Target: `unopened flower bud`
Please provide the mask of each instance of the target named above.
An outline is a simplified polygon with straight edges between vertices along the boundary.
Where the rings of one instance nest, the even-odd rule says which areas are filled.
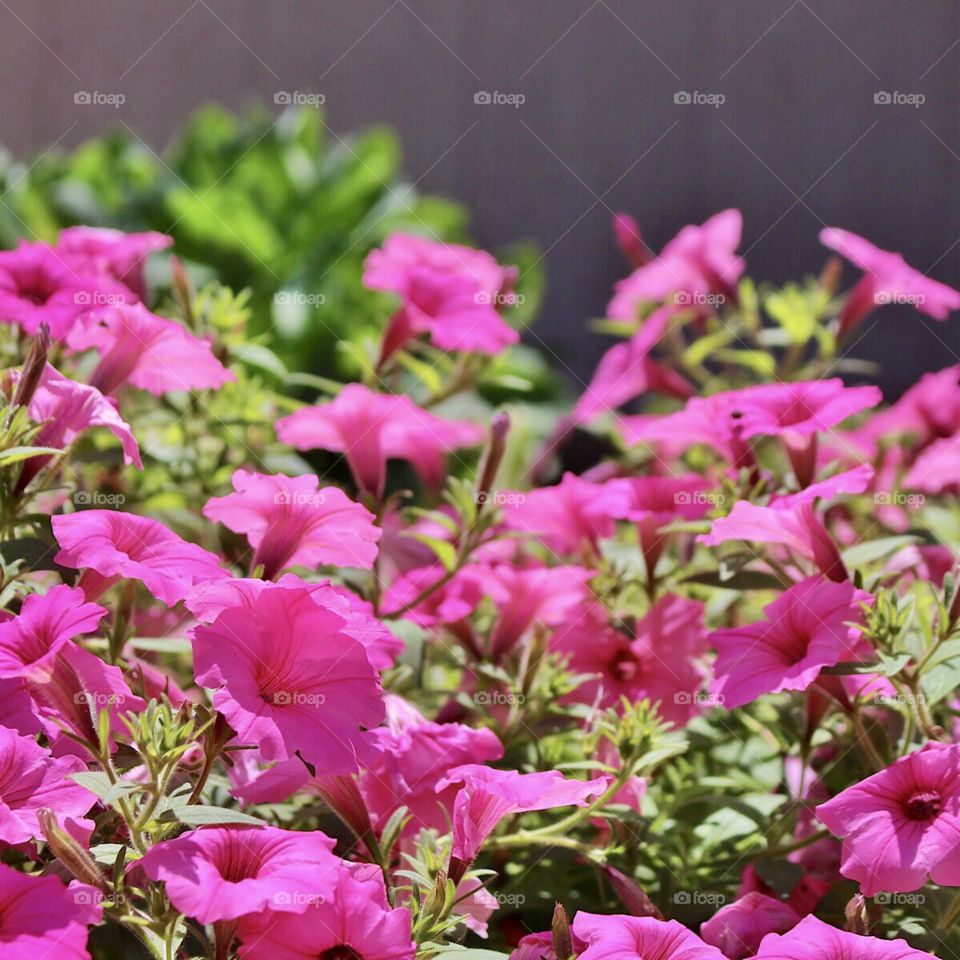
[[[48,325],[44,321],[40,325],[22,369],[13,401],[15,407],[28,405],[36,391],[43,376],[51,343]]]
[[[557,960],[567,960],[574,955],[572,936],[567,915],[562,905],[558,901],[555,905],[552,921],[551,930],[553,951]]]
[[[52,853],[78,880],[102,890],[106,888],[106,879],[91,854],[80,845],[76,840],[60,827],[53,811],[49,808],[41,808],[37,814],[43,836]]]

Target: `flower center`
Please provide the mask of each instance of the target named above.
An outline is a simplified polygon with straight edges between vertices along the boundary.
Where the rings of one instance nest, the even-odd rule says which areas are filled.
[[[624,650],[616,655],[610,665],[610,670],[611,674],[616,680],[626,683],[633,681],[638,677],[641,671],[641,664],[633,654],[628,650]]]
[[[905,809],[909,818],[913,820],[931,820],[941,812],[942,804],[940,796],[933,792],[919,792],[912,795],[905,804]]]
[[[355,950],[351,947],[345,944],[341,944],[330,948],[319,954],[317,960],[363,960],[362,956]]]

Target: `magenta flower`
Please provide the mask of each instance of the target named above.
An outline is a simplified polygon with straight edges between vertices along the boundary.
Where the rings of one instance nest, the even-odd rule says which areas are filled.
[[[960,479],[960,435],[934,441],[926,449],[921,452],[903,479],[903,485],[906,489],[921,491],[925,493],[936,494],[955,489]]]
[[[222,568],[218,557],[196,545],[183,540],[162,524],[150,518],[108,510],[89,510],[77,513],[52,517],[53,533],[61,548],[54,560],[65,566],[85,570],[79,584],[89,599],[95,599],[120,578],[140,580],[151,594],[170,606],[185,598],[196,585],[229,576]]]
[[[293,566],[315,567],[324,564],[370,569],[376,559],[377,545],[381,532],[374,524],[375,516],[336,487],[320,488],[317,475],[289,477],[284,474],[266,475],[239,469],[233,473],[232,482],[235,493],[209,500],[202,511],[209,520],[222,523],[236,533],[245,534],[255,551],[251,567],[263,566],[263,578],[272,579],[284,569]]]
[[[761,942],[766,935],[772,933],[784,933],[793,928],[801,918],[788,903],[757,892],[751,892],[722,907],[708,920],[701,925],[700,934],[705,942],[716,947],[730,960],[743,960],[756,954]]]
[[[483,429],[467,422],[445,420],[422,409],[405,396],[377,394],[360,384],[347,384],[333,401],[317,406],[303,408],[276,422],[279,440],[300,450],[322,449],[343,454],[360,489],[380,497],[385,483],[386,461],[392,458],[407,460],[412,464],[425,484],[431,487],[440,487],[445,475],[445,455],[458,448],[477,445],[483,440]]]
[[[5,727],[0,727],[0,841],[9,844],[18,844],[34,839],[43,839],[43,832],[37,818],[38,811],[44,808],[52,809],[59,820],[83,817],[97,801],[96,796],[70,778],[70,774],[86,770],[85,764],[77,757],[56,758],[32,738],[23,736]]]
[[[859,882],[864,896],[873,896],[880,891],[907,892],[921,888],[929,879],[940,886],[960,886],[960,745],[935,745],[931,744],[843,791],[816,809],[817,817],[834,833],[843,838],[841,874]]]
[[[499,301],[510,303],[509,289],[515,276],[515,270],[501,267],[489,253],[458,245],[441,243],[409,234],[392,234],[381,248],[371,251],[366,260],[363,281],[368,288],[396,293],[403,300],[386,333],[381,363],[413,337],[427,333],[432,343],[443,350],[497,354],[519,341],[519,334],[503,320],[497,310]]]
[[[870,594],[856,589],[850,582],[836,583],[812,576],[792,586],[764,609],[766,620],[749,625],[716,631],[710,637],[718,652],[711,692],[729,709],[751,702],[766,693],[804,690],[817,680],[822,669],[842,662],[859,660],[856,649],[861,634],[852,624],[863,623],[862,604],[872,602]]]
[[[63,585],[51,588],[45,595],[32,594],[25,599],[18,616],[0,624],[0,678],[22,677],[43,668],[57,653],[75,637],[95,631],[108,610],[96,604],[86,603],[83,591]]]
[[[762,940],[757,956],[758,960],[934,960],[933,955],[911,948],[903,939],[887,940],[869,936],[863,936],[839,930],[811,916],[804,917],[792,930],[784,934],[771,933]]]
[[[58,960],[91,960],[87,949],[88,927],[100,922],[102,915],[98,891],[91,887],[74,882],[67,888],[55,876],[28,876],[0,863],[0,954],[6,960],[41,960],[48,957]]]
[[[217,389],[237,378],[215,357],[210,342],[194,336],[179,323],[155,315],[140,304],[130,305],[122,304],[92,311],[75,326],[68,337],[68,347],[73,353],[93,349],[99,353],[99,361],[91,377],[91,384],[105,394],[112,395],[127,384],[158,395],[173,391]]]
[[[445,791],[450,785],[463,784],[454,802],[452,858],[466,865],[472,862],[487,837],[505,816],[526,812],[569,806],[586,807],[605,792],[608,782],[605,777],[584,781],[566,779],[557,771],[522,774],[514,770],[498,770],[478,764],[465,764],[449,771],[436,785],[437,792]]]
[[[415,948],[411,934],[411,913],[403,907],[392,909],[388,904],[380,869],[374,865],[341,862],[334,891],[330,897],[315,900],[301,913],[267,911],[246,916],[240,922],[238,932],[240,941],[239,956],[242,960],[364,960],[414,960]]]
[[[376,727],[383,719],[384,711],[378,674],[370,664],[362,643],[350,635],[350,620],[341,610],[320,605],[310,590],[269,585],[258,594],[255,607],[240,605],[223,610],[211,626],[196,626],[192,632],[197,683],[215,691],[212,701],[236,732],[240,743],[258,746],[266,759],[277,760],[293,757],[296,752],[328,774],[357,771],[362,729]]]
[[[269,827],[224,826],[194,830],[154,845],[136,865],[152,880],[164,882],[168,898],[178,910],[204,924],[233,919],[266,911],[303,913],[313,901],[329,899],[334,892],[341,862],[332,852],[336,841],[319,831],[301,832]]]
[[[47,244],[22,242],[15,250],[0,252],[0,321],[17,324],[28,334],[34,335],[45,321],[53,339],[60,340],[70,331],[80,316],[97,306],[109,303],[135,302],[136,297],[131,291],[108,276],[88,273],[77,270]]]
[[[643,239],[638,223],[634,217],[626,213],[617,213],[612,216],[612,227],[617,245],[629,265],[634,269],[641,267],[652,258]]]
[[[840,228],[826,228],[819,233],[821,243],[840,254],[864,271],[864,275],[848,296],[840,315],[840,333],[848,332],[878,306],[897,303],[913,305],[917,310],[935,319],[944,320],[951,311],[960,308],[960,292],[929,277],[907,264],[900,254],[884,251],[858,235]]]
[[[586,945],[586,949],[579,953],[579,960],[724,960],[724,956],[717,948],[706,943],[677,921],[634,916],[589,914],[581,911],[576,914],[571,927],[572,933]]]

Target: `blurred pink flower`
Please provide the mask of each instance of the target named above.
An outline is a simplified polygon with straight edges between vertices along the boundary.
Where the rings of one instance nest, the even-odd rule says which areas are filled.
[[[203,508],[203,515],[213,522],[221,522],[235,533],[245,534],[255,551],[250,568],[263,565],[263,579],[273,579],[284,569],[295,566],[316,567],[323,564],[371,569],[377,555],[377,544],[381,531],[374,524],[374,515],[335,486],[320,488],[317,475],[289,477],[284,474],[268,475],[237,469],[232,478],[234,493],[210,499]]]
[[[277,421],[276,429],[279,440],[300,450],[321,449],[343,454],[360,489],[380,497],[384,488],[387,459],[394,458],[410,461],[426,485],[439,488],[445,476],[445,455],[455,449],[479,444],[485,435],[481,427],[467,422],[446,420],[420,408],[406,396],[377,394],[360,384],[352,383],[343,388],[333,401],[317,406],[303,408]]]
[[[902,484],[905,489],[919,491],[930,494],[936,494],[955,489],[960,482],[960,434],[950,437],[936,440],[924,449],[919,455],[903,479]]]
[[[794,927],[802,919],[787,903],[757,892],[752,892],[722,907],[708,920],[701,925],[700,934],[705,942],[718,948],[730,960],[741,960],[755,955],[764,936],[770,933],[783,933]]]
[[[579,960],[665,960],[724,960],[724,956],[717,948],[706,943],[676,920],[659,920],[652,917],[641,917],[591,914],[580,911],[575,916],[571,927],[572,933],[586,945],[586,949],[579,953]]]
[[[616,242],[618,247],[630,266],[634,269],[641,267],[651,259],[651,255],[645,244],[638,224],[635,218],[626,213],[615,213],[612,218],[612,226]]]

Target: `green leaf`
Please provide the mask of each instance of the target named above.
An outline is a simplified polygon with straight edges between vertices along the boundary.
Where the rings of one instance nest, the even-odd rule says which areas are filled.
[[[186,825],[193,827],[216,824],[229,824],[264,825],[264,821],[250,815],[237,810],[196,804],[192,805],[186,804],[176,806],[165,812]],[[168,819],[166,815],[159,819]]]

